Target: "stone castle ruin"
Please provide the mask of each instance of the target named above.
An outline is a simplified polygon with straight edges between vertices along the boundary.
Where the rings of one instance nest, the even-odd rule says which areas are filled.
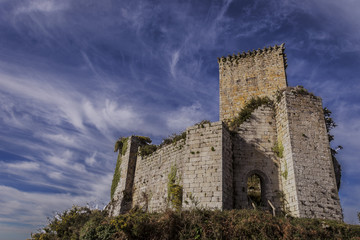
[[[340,204],[321,99],[308,92],[302,87],[288,87],[286,73],[286,61],[284,44],[281,45],[247,52],[218,59],[220,76],[220,121],[216,122],[205,121],[187,128],[183,135],[175,136],[170,143],[159,147],[148,144],[152,141],[144,137],[132,136],[119,141],[116,149],[119,154],[113,181],[111,202],[106,206],[111,216],[115,216],[128,211],[136,206],[148,211],[160,211],[169,207],[177,209],[189,209],[195,207],[202,207],[212,209],[227,209],[258,208],[291,215],[296,217],[319,218],[342,220],[342,210]]]

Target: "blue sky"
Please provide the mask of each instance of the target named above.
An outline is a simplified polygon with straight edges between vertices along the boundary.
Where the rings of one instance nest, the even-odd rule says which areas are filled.
[[[323,104],[333,111],[333,116],[338,126],[333,132],[335,136],[334,146],[341,144],[344,148],[338,155],[343,171],[340,196],[346,222],[356,224],[356,212],[360,210],[360,164],[358,152],[360,148],[360,87],[359,83],[360,69],[360,2],[356,0],[337,0],[297,1],[287,0],[161,1],[61,0],[0,0],[0,229],[0,239],[24,239],[37,229],[47,223],[47,218],[76,204],[102,207],[109,201],[110,187],[116,159],[113,146],[117,138],[134,134],[150,136],[156,144],[170,134],[180,131],[203,119],[217,121],[219,116],[218,66],[216,58],[230,54],[285,43],[288,60],[287,77],[290,86],[302,85],[323,99]]]

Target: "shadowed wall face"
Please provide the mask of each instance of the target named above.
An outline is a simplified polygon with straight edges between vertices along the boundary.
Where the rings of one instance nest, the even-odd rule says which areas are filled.
[[[248,180],[254,174],[260,177],[261,181],[261,201],[264,206],[268,206],[267,202],[269,199],[279,212],[281,206],[278,196],[280,190],[279,165],[279,161],[272,149],[276,142],[276,125],[274,117],[274,108],[266,106],[261,106],[253,112],[251,118],[243,123],[236,129],[236,133],[233,137],[233,165],[234,201],[234,208],[252,208],[249,199],[249,193],[251,196],[251,192],[248,192]]]
[[[308,93],[301,88],[289,88],[282,93],[281,100],[277,108],[277,123],[279,138],[284,145],[284,157],[281,161],[282,172],[288,173],[282,176],[282,183],[284,192],[286,196],[290,211],[297,217],[318,218],[341,220],[343,217],[337,190],[335,176],[325,124],[324,116],[321,98],[312,95]]]
[[[227,122],[235,117],[248,100],[252,97],[263,97],[267,96],[271,99],[277,91],[287,87],[286,75],[285,71],[286,65],[286,60],[284,52],[284,45],[278,46],[257,50],[252,52],[235,55],[227,57],[223,57],[219,59],[220,97],[220,120]]]

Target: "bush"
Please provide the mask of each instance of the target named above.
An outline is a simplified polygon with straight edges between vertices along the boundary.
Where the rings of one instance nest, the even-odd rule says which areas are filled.
[[[250,210],[235,210],[225,211],[217,210],[197,209],[185,211],[173,211],[168,209],[162,213],[148,213],[134,209],[128,213],[112,218],[108,217],[106,212],[97,210],[91,210],[87,208],[75,207],[60,214],[55,218],[39,233],[32,234],[32,239],[40,240],[53,239],[120,239],[214,239],[360,239],[360,226],[346,224],[339,221],[316,219],[273,217],[270,213],[262,211]]]
[[[151,154],[157,150],[158,148],[158,146],[157,145],[149,144],[150,145],[145,145],[141,146],[139,151],[139,155],[143,156],[141,157],[147,156]]]

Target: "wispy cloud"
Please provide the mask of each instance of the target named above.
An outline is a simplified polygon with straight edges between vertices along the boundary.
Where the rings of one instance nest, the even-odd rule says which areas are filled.
[[[177,132],[183,130],[187,127],[191,126],[200,121],[207,118],[208,117],[206,113],[201,109],[201,105],[198,103],[193,104],[193,105],[185,107],[181,107],[181,108],[176,110],[170,114],[169,115],[166,121],[167,127],[171,128]]]
[[[26,1],[22,4],[17,7],[15,11],[16,14],[27,13],[36,11],[39,12],[44,12],[49,13],[66,9],[68,5],[66,1],[61,1],[61,2],[53,0],[32,0],[30,1]]]

